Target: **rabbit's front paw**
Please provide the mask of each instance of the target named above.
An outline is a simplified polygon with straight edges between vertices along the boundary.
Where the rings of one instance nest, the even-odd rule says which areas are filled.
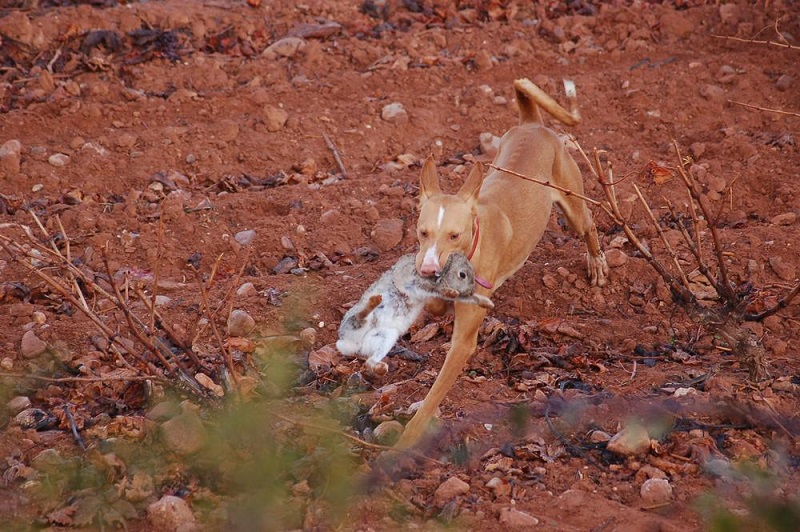
[[[382,376],[387,374],[389,368],[387,363],[383,362],[372,362],[368,360],[365,363],[368,370],[373,374],[378,376]]]

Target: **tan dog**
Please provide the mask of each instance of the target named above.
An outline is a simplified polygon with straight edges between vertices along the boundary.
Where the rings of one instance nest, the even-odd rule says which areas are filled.
[[[570,226],[585,240],[588,250],[588,273],[592,285],[605,285],[608,268],[589,209],[581,199],[494,169],[484,177],[483,166],[476,163],[457,195],[445,194],[440,189],[434,161],[429,157],[421,171],[420,212],[417,227],[420,249],[416,258],[417,271],[423,276],[435,276],[452,252],[461,252],[469,257],[474,267],[477,283],[476,292],[489,296],[523,265],[542,236],[549,219],[553,202],[558,203]],[[576,108],[574,84],[565,81],[570,111],[566,110],[527,79],[514,82],[520,115],[520,124],[510,129],[502,138],[493,164],[583,194],[583,181],[578,166],[555,133],[543,125],[540,106],[564,124],[573,125],[581,120]],[[436,409],[455,382],[468,359],[476,349],[479,328],[486,313],[485,308],[456,302],[452,344],[440,373],[418,411],[406,427],[396,447],[409,448],[419,441]]]

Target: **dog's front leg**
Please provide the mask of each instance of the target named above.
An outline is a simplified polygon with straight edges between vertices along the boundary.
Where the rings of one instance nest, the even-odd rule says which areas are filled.
[[[409,448],[417,444],[424,434],[429,422],[437,408],[460,375],[466,362],[476,349],[478,332],[487,310],[472,304],[455,302],[455,311],[454,329],[452,337],[452,344],[445,361],[435,381],[419,409],[407,425],[401,437],[395,446],[399,448]]]

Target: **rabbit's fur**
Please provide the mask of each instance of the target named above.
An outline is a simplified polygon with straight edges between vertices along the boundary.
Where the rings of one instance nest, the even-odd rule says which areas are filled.
[[[414,254],[405,255],[366,290],[359,302],[346,313],[339,327],[339,339],[335,345],[343,355],[366,358],[366,367],[375,374],[382,375],[388,371],[388,366],[383,360],[400,337],[405,334],[419,316],[428,300],[434,298],[475,304],[485,308],[494,308],[490,298],[473,293],[475,287],[473,267],[463,254],[453,252],[448,259],[440,275],[434,278],[422,278],[416,271]]]

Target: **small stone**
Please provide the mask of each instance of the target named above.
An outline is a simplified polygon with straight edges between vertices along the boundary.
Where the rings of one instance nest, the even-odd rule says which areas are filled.
[[[768,259],[771,268],[779,278],[785,281],[794,281],[796,277],[796,269],[792,264],[785,261],[779,256],[773,256]]]
[[[740,11],[739,6],[734,3],[728,3],[719,5],[719,13],[721,21],[724,24],[734,25],[738,23],[740,18]]]
[[[18,140],[14,139],[5,142],[0,148],[0,174],[5,174],[9,176],[15,176],[20,172],[21,154],[22,145]]]
[[[166,421],[180,414],[181,410],[180,405],[174,401],[162,401],[154,406],[145,416],[147,419],[158,422]]]
[[[648,432],[642,425],[634,424],[624,428],[611,438],[608,443],[607,450],[616,454],[627,456],[637,455],[646,452],[650,446],[650,440]]]
[[[204,446],[206,437],[206,431],[192,404],[186,401],[181,405],[182,410],[179,415],[161,424],[161,436],[167,448],[178,454],[183,456],[190,455],[200,450]]]
[[[470,491],[470,485],[457,477],[454,476],[441,483],[434,493],[434,503],[437,508],[441,508],[457,496],[464,495]]]
[[[514,508],[503,508],[500,512],[499,522],[507,526],[514,528],[522,528],[535,526],[539,524],[539,520],[535,517],[527,513],[518,510]]]
[[[124,149],[128,149],[133,148],[138,140],[138,137],[132,133],[124,132],[117,137],[115,143],[118,148]]]
[[[775,84],[776,89],[783,92],[789,90],[793,82],[793,78],[789,75],[783,74],[777,80]]]
[[[652,478],[645,481],[641,486],[640,493],[644,506],[658,506],[670,502],[672,495],[672,488],[668,480],[661,478]]]
[[[403,221],[397,217],[390,219],[382,219],[378,221],[371,232],[372,240],[381,251],[389,251],[400,243],[403,237]]]
[[[33,429],[38,431],[51,428],[58,424],[58,419],[47,412],[37,408],[27,408],[17,414],[14,418],[15,423],[24,429]]]
[[[599,430],[595,430],[590,433],[589,441],[592,443],[600,443],[607,442],[611,440],[611,435],[603,431]]]
[[[238,137],[240,130],[239,125],[235,120],[226,119],[219,122],[218,137],[222,140],[226,142],[230,142],[234,140]]]
[[[304,347],[308,348],[312,348],[316,343],[317,333],[313,327],[309,327],[302,330],[298,335]]]
[[[496,154],[499,148],[500,138],[496,136],[489,132],[482,132],[479,137],[480,148],[482,153],[487,156],[493,158]]]
[[[14,360],[9,357],[4,357],[0,362],[0,368],[4,369],[5,370],[12,370],[14,367]]]
[[[145,500],[152,496],[155,491],[155,488],[152,476],[142,471],[136,471],[127,480],[124,485],[124,495],[125,499],[131,502],[140,502]]]
[[[285,235],[281,237],[280,244],[281,242],[281,247],[286,251],[295,251],[295,246],[292,241],[288,236]]]
[[[499,477],[493,477],[486,483],[486,487],[490,489],[493,493],[495,498],[499,498],[510,495],[512,486],[508,481]]]
[[[166,495],[157,501],[149,505],[147,509],[147,516],[154,529],[173,532],[179,530],[191,530],[195,528],[195,518],[186,501],[178,497],[170,495]]]
[[[396,102],[385,105],[382,109],[381,118],[384,120],[391,123],[403,123],[407,122],[409,118],[406,110],[402,104]]]
[[[49,164],[56,167],[62,167],[67,165],[71,160],[69,156],[65,154],[61,153],[52,154],[48,159]]]
[[[306,47],[306,43],[304,39],[297,37],[286,37],[275,42],[266,48],[263,53],[264,56],[270,59],[274,59],[282,57],[291,58]]]
[[[252,282],[246,282],[240,286],[237,290],[237,296],[244,297],[249,297],[257,295],[258,291],[257,290]]]
[[[213,393],[217,397],[224,397],[225,393],[223,387],[216,383],[209,377],[203,373],[197,373],[194,378],[205,388]]]
[[[229,335],[243,337],[248,335],[255,327],[255,321],[246,311],[238,309],[234,309],[229,316],[227,324]]]
[[[399,421],[393,420],[380,423],[373,431],[374,441],[380,444],[389,446],[395,444],[404,430],[404,426]]]
[[[37,454],[31,461],[30,466],[37,470],[44,472],[56,472],[63,468],[65,460],[56,449],[50,448],[51,449],[46,449]]]
[[[787,213],[780,214],[774,217],[770,220],[772,224],[777,225],[784,226],[793,225],[797,220],[797,214],[793,212],[789,212]]]
[[[237,233],[234,237],[237,242],[243,246],[250,244],[254,239],[256,235],[256,230],[244,230],[246,231],[241,231]]]
[[[720,86],[707,84],[701,87],[699,92],[701,96],[707,100],[718,100],[723,98],[725,93],[724,89]]]
[[[276,132],[282,129],[286,123],[289,116],[287,110],[271,105],[266,105],[264,108],[264,120],[266,127],[269,132]]]
[[[620,249],[616,248],[612,248],[605,251],[605,255],[607,263],[610,268],[615,268],[623,265],[627,263],[629,259],[628,255]]]
[[[28,397],[24,396],[17,396],[8,401],[7,405],[6,405],[10,415],[15,416],[24,410],[29,408],[32,406],[31,401]]]
[[[493,66],[492,57],[490,53],[486,50],[482,49],[475,55],[474,60],[474,65],[478,71],[486,71],[491,70]]]
[[[29,330],[23,334],[21,342],[20,352],[23,358],[28,359],[36,358],[45,352],[48,347],[47,343],[40,339],[33,330]]]

